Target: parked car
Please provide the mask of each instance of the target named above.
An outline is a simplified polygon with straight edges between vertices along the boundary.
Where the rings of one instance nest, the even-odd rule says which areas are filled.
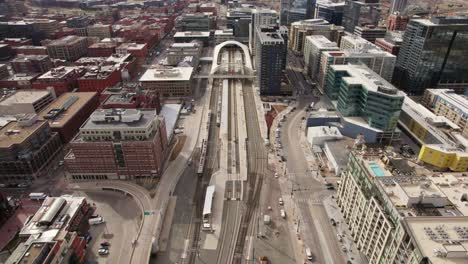
[[[284,205],[284,202],[281,196],[278,200],[279,204],[280,205]]]
[[[24,182],[26,183],[21,183],[16,186],[19,188],[26,188],[30,186],[32,184],[28,183]]]
[[[101,248],[98,250],[98,254],[101,255],[108,255],[109,253],[109,249],[107,248]]]
[[[103,241],[100,243],[101,247],[106,248],[110,246],[110,243],[107,241]]]

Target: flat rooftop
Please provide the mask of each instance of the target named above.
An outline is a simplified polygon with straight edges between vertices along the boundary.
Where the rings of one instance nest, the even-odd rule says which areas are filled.
[[[155,109],[124,109],[120,110],[112,109],[97,109],[86,122],[81,128],[81,130],[116,130],[124,128],[145,128],[149,126],[158,116]],[[100,121],[105,119],[112,120],[108,122]]]
[[[71,35],[73,36],[66,36],[60,39],[56,40],[53,41],[46,45],[47,46],[54,46],[71,45],[81,41],[86,40],[86,37],[77,36]]]
[[[11,75],[2,80],[6,81],[30,81],[35,79],[41,74],[39,73],[18,73]]]
[[[410,235],[421,252],[423,256],[428,258],[428,262],[434,264],[463,264],[468,262],[468,217],[464,216],[459,217],[411,217],[405,218],[404,222]],[[437,255],[439,251],[443,255],[447,254],[446,257],[438,256]]]
[[[117,49],[121,49],[134,50],[140,50],[145,48],[147,44],[128,43],[122,43],[121,45],[117,47]]]
[[[322,35],[312,35],[306,37],[306,41],[309,41],[319,48],[334,48],[339,49],[339,48],[336,42],[333,42],[329,40],[329,39]]]
[[[11,93],[4,98],[0,99],[0,105],[4,106],[8,106],[18,104],[31,104],[36,102],[49,95],[50,93],[49,91],[43,90],[18,90],[16,91]]]
[[[468,118],[468,96],[459,94],[456,94],[453,90],[443,89],[426,89],[429,91],[433,94],[438,96],[446,102],[457,109],[459,111],[466,117]]]
[[[83,107],[98,94],[95,92],[76,92],[74,93],[65,93],[63,94],[39,113],[39,116],[44,120],[46,115],[51,113],[51,111],[59,111],[53,118],[47,119],[50,127],[55,128],[59,128],[65,126]],[[65,103],[70,100],[75,101],[69,106],[65,109],[61,110]],[[71,99],[75,97],[77,99]]]
[[[180,31],[175,33],[174,38],[181,37],[204,37],[208,38],[210,36],[210,32],[191,31],[180,32]]]
[[[22,126],[19,121],[11,121],[0,129],[0,148],[8,148],[16,144],[20,144],[22,143],[33,134],[47,122],[43,120],[38,120],[33,124],[29,126]]]
[[[167,81],[190,81],[192,76],[193,71],[193,67],[173,67],[175,68],[153,69],[149,69],[143,74],[139,80],[141,82]]]
[[[394,97],[403,97],[407,95],[395,87],[379,75],[371,70],[367,67],[362,65],[353,65],[350,64],[346,65],[331,65],[330,67],[336,71],[346,71],[351,77],[343,77],[343,80],[349,84],[360,84],[368,90],[377,93],[387,96]]]
[[[26,62],[32,60],[43,60],[48,58],[50,56],[46,55],[27,55],[20,54],[10,62]]]
[[[54,68],[49,71],[38,77],[38,80],[47,79],[61,79],[66,76],[67,76],[74,71],[78,67],[66,67],[62,66],[60,67]]]

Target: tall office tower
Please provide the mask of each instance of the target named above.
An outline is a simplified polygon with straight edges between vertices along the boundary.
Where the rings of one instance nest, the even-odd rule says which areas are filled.
[[[297,21],[291,24],[289,32],[289,40],[288,47],[293,51],[298,54],[302,55],[305,42],[306,36],[315,35],[322,35],[332,41],[339,42],[341,37],[344,33],[343,27],[334,25],[329,23],[325,20],[321,19],[310,19],[306,20]]]
[[[249,29],[249,48],[251,52],[253,56],[255,52],[256,34],[256,27],[261,26],[277,26],[278,24],[278,14],[275,10],[267,9],[254,9],[252,12],[252,16],[251,23]]]
[[[390,14],[393,14],[395,12],[403,12],[405,9],[407,5],[407,0],[393,0],[392,3],[391,9],[390,10]]]
[[[308,19],[313,17],[315,12],[315,6],[316,0],[281,0],[280,20],[280,24],[287,26],[296,21]]]
[[[355,27],[359,26],[372,25],[377,26],[378,22],[380,18],[380,5],[379,0],[346,0],[344,10],[342,24],[347,32],[354,33]]]
[[[281,88],[281,84],[283,80],[284,72],[286,66],[287,46],[287,30],[283,27],[269,27],[261,26],[256,29],[257,38],[256,49],[256,62],[257,79],[259,83],[260,91],[261,95],[280,95],[284,92]]]
[[[328,1],[318,1],[316,4],[315,9],[315,13],[314,18],[319,18],[324,19],[330,23],[336,25],[342,25],[343,12],[344,10],[345,2],[340,2],[330,1],[326,0]]]
[[[398,57],[394,79],[394,82],[401,88],[411,94],[422,94],[426,88],[442,87],[453,88],[461,85],[465,87],[468,82],[468,50],[466,47],[468,36],[468,17],[434,17],[430,20],[426,19],[414,19],[409,22],[403,37],[403,42]]]
[[[333,42],[321,35],[316,35],[312,36],[307,36],[304,48],[304,54],[305,68],[308,74],[312,80],[316,80],[318,76],[321,54],[325,51],[339,51],[339,48],[336,42]]]

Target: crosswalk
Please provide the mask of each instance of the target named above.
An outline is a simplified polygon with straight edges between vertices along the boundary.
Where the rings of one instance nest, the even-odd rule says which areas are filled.
[[[311,205],[321,205],[322,203],[322,199],[318,198],[304,197],[297,197],[293,199],[295,200],[294,201],[298,203],[307,203]]]

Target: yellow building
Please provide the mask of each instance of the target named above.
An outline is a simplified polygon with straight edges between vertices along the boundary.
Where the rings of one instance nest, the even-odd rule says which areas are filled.
[[[432,165],[442,169],[449,169],[453,171],[468,171],[468,153],[464,151],[453,148],[449,148],[441,144],[426,144],[428,145],[423,145],[420,151],[418,159],[424,162]]]

